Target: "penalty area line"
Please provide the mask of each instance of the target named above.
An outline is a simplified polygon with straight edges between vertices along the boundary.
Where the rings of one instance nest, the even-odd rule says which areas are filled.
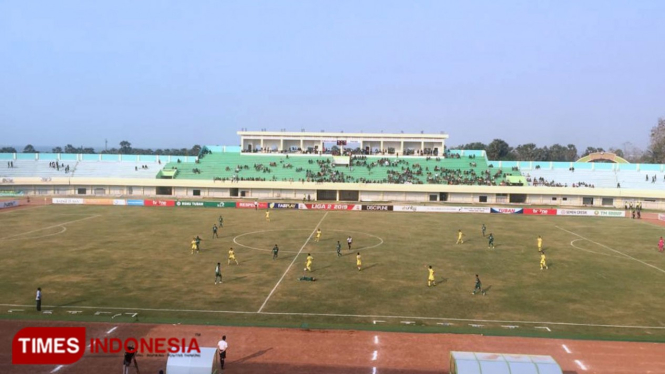
[[[324,215],[310,234],[307,239],[301,247],[297,254],[294,257],[292,261],[287,268],[273,288],[259,309],[257,313],[261,313],[263,309],[275,291],[281,283],[284,278],[296,261],[304,248],[308,243],[311,239],[314,234],[328,214],[330,212],[326,212]]]
[[[306,316],[357,318],[367,318],[406,319],[442,321],[440,320],[467,322],[501,323],[550,325],[592,327],[632,329],[640,329],[665,330],[665,326],[616,325],[606,324],[592,324],[565,322],[523,321],[497,320],[473,319],[467,319],[440,317],[397,316],[385,315],[360,315],[348,314],[314,313],[282,312],[267,312],[245,311],[206,310],[188,309],[169,309],[147,308],[125,307],[103,307],[109,310],[125,310],[142,311],[165,312],[196,313],[242,314],[265,315]],[[43,305],[44,308],[83,309],[91,309],[96,310],[101,308],[98,306],[78,306]],[[19,304],[0,304],[0,306],[7,307],[34,307],[34,304],[27,305]]]
[[[37,229],[22,233],[11,235],[6,237],[0,238],[0,240],[5,240],[11,238],[28,234],[53,228],[64,226],[64,225],[89,219],[94,218],[100,217],[100,215],[92,215],[94,216],[90,216],[83,218],[62,223],[42,228]]]
[[[561,230],[569,233],[576,236],[610,250],[634,261],[638,262],[655,269],[665,274],[665,270],[635,258],[629,255],[605,245],[594,241],[587,238],[583,236],[568,230],[555,225],[555,227]]]

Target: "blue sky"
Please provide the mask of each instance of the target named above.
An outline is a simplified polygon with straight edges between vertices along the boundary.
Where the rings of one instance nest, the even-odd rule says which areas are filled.
[[[573,143],[579,146],[621,146],[626,140],[645,148],[650,129],[665,112],[665,1],[383,1],[207,1],[185,2],[144,1],[82,2],[63,1],[49,2],[4,1],[0,3],[0,125],[3,145],[103,145],[106,138],[112,146],[125,139],[140,147],[182,147],[194,144],[237,144],[239,128],[278,130],[393,132],[448,132],[452,144],[501,138],[514,146],[532,141],[538,144]]]

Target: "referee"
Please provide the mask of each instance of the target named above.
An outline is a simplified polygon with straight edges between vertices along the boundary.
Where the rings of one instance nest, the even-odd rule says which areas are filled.
[[[218,343],[218,349],[219,353],[221,370],[223,370],[226,356],[226,352],[228,347],[228,345],[226,341],[226,336],[224,335],[220,341]]]

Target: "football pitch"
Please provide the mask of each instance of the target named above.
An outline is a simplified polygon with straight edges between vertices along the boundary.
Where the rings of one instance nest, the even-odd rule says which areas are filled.
[[[340,328],[638,340],[665,341],[665,292],[662,286],[665,275],[665,255],[656,250],[663,228],[647,222],[617,218],[549,217],[493,214],[457,214],[272,210],[269,223],[263,210],[76,206],[52,205],[0,213],[0,318],[144,322]],[[536,237],[541,234],[550,269],[540,271]],[[310,274],[316,282],[300,281],[308,253],[314,258]],[[45,314],[34,311],[34,291],[42,287]],[[493,251],[480,232],[483,222],[496,239]],[[472,295],[476,273],[480,275],[486,295]],[[202,239],[200,254],[190,254],[190,241],[198,234]],[[225,221],[218,238],[212,239],[212,228],[221,214]],[[428,265],[434,266],[437,286],[427,287]],[[223,284],[215,284],[215,263],[222,262]],[[227,265],[228,249],[234,247],[239,264]],[[356,252],[362,255],[363,271],[356,269]],[[464,232],[464,244],[455,244],[459,228]],[[279,245],[279,258],[273,261],[271,248]],[[353,237],[353,250],[347,250],[346,237]],[[315,242],[316,228],[323,230],[320,242]],[[342,257],[336,255],[337,240],[342,244]]]

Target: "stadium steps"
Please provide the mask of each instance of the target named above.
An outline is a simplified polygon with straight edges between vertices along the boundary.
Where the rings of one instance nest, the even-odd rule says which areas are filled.
[[[49,167],[50,160],[13,160],[14,166],[13,168],[7,168],[5,163],[4,168],[0,169],[0,177],[39,177],[43,178],[58,177],[70,177],[72,169],[73,163],[72,161],[57,161],[61,164],[68,165],[70,166],[70,173],[65,173],[64,168],[60,168],[60,170]]]
[[[332,156],[310,156],[292,155],[287,160],[286,155],[251,155],[227,152],[207,154],[197,163],[172,162],[165,165],[164,169],[179,168],[177,179],[194,179],[209,180],[217,177],[230,179],[237,175],[240,178],[264,178],[269,181],[274,179],[278,181],[291,180],[296,181],[307,178],[306,170],[316,173],[321,169],[315,161],[326,160],[334,161]],[[357,179],[363,178],[372,182],[382,182],[388,179],[388,172],[392,170],[402,172],[402,167],[408,167],[413,170],[415,164],[420,164],[423,169],[423,175],[413,177],[424,184],[427,180],[426,167],[433,175],[435,166],[450,169],[458,169],[463,172],[473,170],[479,175],[489,168],[486,158],[471,159],[464,157],[459,159],[453,158],[445,158],[438,161],[434,158],[428,160],[424,157],[408,157],[398,159],[407,162],[392,166],[376,166],[369,171],[366,166],[357,166],[353,165],[350,170],[347,166],[337,166],[332,169]],[[260,164],[272,170],[270,173],[255,170],[254,164]],[[376,162],[385,157],[379,156],[367,156],[367,163]],[[520,173],[505,168],[500,170],[508,175],[520,175]],[[291,164],[293,168],[284,168],[283,164]],[[236,174],[236,166],[243,166],[240,170]],[[475,162],[477,166],[471,167],[469,162]],[[200,170],[200,174],[192,172],[196,168]],[[496,183],[501,183],[504,178],[498,178]],[[492,173],[496,172],[499,168],[491,168]],[[277,166],[269,166],[270,162],[275,162]],[[299,168],[303,168],[299,173],[295,170]],[[394,157],[388,160],[395,161]],[[248,166],[246,170],[244,166]]]
[[[155,162],[139,162],[117,161],[79,161],[76,165],[71,177],[76,178],[139,178],[148,179],[155,178],[162,165]],[[147,165],[149,169],[141,169],[141,165]]]

